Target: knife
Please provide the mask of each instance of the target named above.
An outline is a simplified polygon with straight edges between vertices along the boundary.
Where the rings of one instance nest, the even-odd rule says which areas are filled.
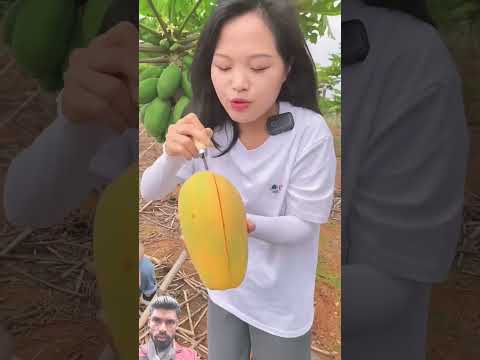
[[[199,154],[202,159],[205,169],[206,170],[208,171],[209,170],[208,165],[206,159],[206,146],[197,141],[195,141],[195,145],[197,148],[199,152]]]

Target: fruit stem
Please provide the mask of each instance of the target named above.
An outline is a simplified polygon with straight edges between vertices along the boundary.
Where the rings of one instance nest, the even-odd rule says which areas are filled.
[[[169,58],[164,56],[163,57],[159,57],[155,58],[145,59],[139,60],[139,63],[143,63],[158,64],[166,64],[170,63]]]
[[[160,38],[164,37],[162,36],[164,35],[151,28],[145,25],[140,23],[139,26],[145,30],[148,31],[154,35],[158,36]]]
[[[139,47],[139,51],[141,52],[148,53],[152,53],[167,54],[168,52],[168,50],[166,50],[162,47],[158,46],[146,45],[140,45]]]
[[[183,56],[188,50],[193,49],[196,47],[196,43],[194,43],[186,47],[182,47],[178,49],[176,53],[180,56]]]
[[[193,42],[195,42],[199,40],[200,36],[199,34],[193,34],[196,36],[190,36],[183,39],[178,40],[178,43],[182,45],[187,45]]]
[[[172,42],[172,39],[170,33],[168,32],[168,28],[166,23],[164,22],[154,5],[152,1],[153,0],[148,0],[148,3],[152,11],[159,22],[160,26],[161,26],[164,33],[169,42]]]

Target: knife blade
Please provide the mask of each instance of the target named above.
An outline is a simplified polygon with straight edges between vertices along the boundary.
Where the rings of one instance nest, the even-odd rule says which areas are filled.
[[[195,145],[197,148],[199,152],[199,154],[202,159],[205,169],[206,170],[208,171],[209,170],[208,165],[206,159],[206,149],[205,145],[202,144],[196,141],[195,140]]]
[[[203,149],[201,150],[200,151],[200,155],[202,159],[204,166],[207,171],[209,170],[208,165],[206,159],[206,151],[207,150]]]

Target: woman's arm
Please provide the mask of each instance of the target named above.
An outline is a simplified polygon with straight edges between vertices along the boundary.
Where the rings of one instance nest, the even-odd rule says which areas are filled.
[[[255,224],[255,229],[250,235],[261,240],[277,245],[285,245],[290,246],[300,244],[304,242],[319,238],[320,230],[320,224],[302,220],[295,216],[288,216],[268,217],[250,214],[247,214],[247,218]]]
[[[187,161],[181,157],[173,157],[168,155],[164,152],[153,164],[144,171],[140,183],[140,191],[142,198],[148,201],[160,200],[170,193],[175,191],[176,185],[180,183],[183,180],[176,176],[179,171]]]
[[[4,204],[7,220],[14,225],[23,226],[44,227],[62,222],[69,211],[79,207],[91,191],[95,183],[95,178],[88,170],[91,160],[101,146],[113,136],[113,131],[105,126],[94,124],[79,124],[71,122],[63,116],[60,109],[58,116],[50,126],[44,130],[36,140],[27,148],[18,154],[16,158],[11,162],[6,175],[4,190]]]

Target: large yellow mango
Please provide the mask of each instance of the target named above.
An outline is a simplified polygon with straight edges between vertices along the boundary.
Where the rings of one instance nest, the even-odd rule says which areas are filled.
[[[106,322],[121,360],[137,359],[138,347],[138,164],[133,164],[122,175],[106,188],[99,201],[96,211],[94,229],[94,257],[97,283],[99,287]]]
[[[188,251],[194,265],[206,287],[213,290],[221,290],[234,288],[239,286],[243,280],[246,271],[248,256],[248,240],[245,208],[240,195],[235,187],[223,176],[207,171],[196,173],[185,182],[180,190],[178,202],[179,218],[183,237]]]

